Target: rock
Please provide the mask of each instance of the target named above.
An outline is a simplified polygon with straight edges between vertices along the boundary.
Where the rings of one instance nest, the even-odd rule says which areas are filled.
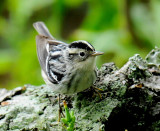
[[[102,96],[102,99],[99,95],[96,90],[92,88],[71,96],[62,96],[62,100],[66,100],[68,104],[69,109],[73,110],[76,118],[75,128],[77,131],[86,130],[101,131],[105,130],[109,131],[118,130],[160,130],[160,67],[160,49],[156,48],[150,52],[144,60],[137,54],[130,58],[128,62],[120,69],[117,68],[114,63],[107,63],[102,66],[98,73],[99,78],[98,76],[95,86],[103,90],[104,91],[99,91]],[[24,87],[18,87],[11,91],[8,91],[4,89],[0,89],[0,131],[26,131],[30,130],[39,131],[52,131],[65,130],[63,123],[58,123],[58,95],[54,93],[51,89],[44,85],[40,86],[25,85]]]

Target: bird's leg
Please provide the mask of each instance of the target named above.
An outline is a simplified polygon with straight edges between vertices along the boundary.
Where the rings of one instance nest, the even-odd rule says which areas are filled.
[[[94,86],[92,87],[95,89],[100,91],[104,91],[103,90]]]
[[[59,107],[59,111],[58,122],[60,122],[61,116],[61,114],[64,118],[64,116],[60,103],[60,95],[59,93],[58,101]]]
[[[60,104],[60,95],[59,93],[58,100],[59,107],[58,116],[58,122],[60,122],[61,116],[61,112],[62,110]]]
[[[93,86],[90,87],[99,95],[100,99],[102,99],[102,96],[100,92],[98,91],[104,91],[102,89],[98,88],[93,85]]]

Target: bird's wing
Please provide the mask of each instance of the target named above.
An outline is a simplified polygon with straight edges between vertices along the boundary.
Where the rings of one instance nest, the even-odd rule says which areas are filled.
[[[62,44],[64,44],[63,42],[55,40],[53,36],[50,33],[48,29],[43,22],[37,22],[33,24],[34,28],[36,29],[39,34],[39,35],[36,36],[36,40],[37,54],[41,68],[46,75],[50,81],[54,81],[49,77],[48,71],[49,73],[47,66],[48,66],[48,62],[47,62],[49,55],[50,50],[53,50],[55,46]]]
[[[51,48],[49,53],[47,62],[49,62],[45,65],[47,65],[47,69],[48,75],[55,81],[51,81],[55,84],[58,84],[66,74],[66,63],[65,59],[64,52],[68,46],[68,45],[64,43],[59,45],[58,45],[52,48]]]
[[[46,75],[47,75],[49,80],[53,83],[57,83],[62,79],[63,75],[58,72],[57,71],[61,69],[62,68],[64,67],[61,67],[62,63],[64,64],[64,62],[63,57],[61,53],[62,53],[62,49],[63,45],[65,48],[66,44],[62,43],[64,42],[53,40],[47,40],[49,39],[43,36],[37,35],[36,40],[37,54],[39,61],[40,64],[42,69]],[[51,64],[49,63],[53,63],[54,61],[54,64]],[[53,68],[57,70],[56,71],[54,70],[53,69]],[[50,68],[52,65],[52,69]],[[56,54],[59,53],[59,55]],[[61,45],[60,47],[58,46]]]

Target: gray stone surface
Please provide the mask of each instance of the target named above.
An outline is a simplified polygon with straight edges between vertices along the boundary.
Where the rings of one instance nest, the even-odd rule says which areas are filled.
[[[160,130],[160,61],[160,48],[156,48],[147,55],[145,61],[137,54],[130,58],[128,62],[120,69],[117,68],[114,63],[107,63],[102,66],[98,73],[99,76],[95,84],[96,87],[101,89],[104,91],[98,91],[102,94],[102,99],[94,89],[88,89],[83,92],[69,96],[62,96],[62,100],[66,100],[68,104],[69,109],[74,111],[76,119],[75,130],[80,131],[97,131],[101,131],[105,130],[109,131],[118,130],[116,131],[128,129],[129,131],[134,130]],[[11,91],[8,91],[4,89],[0,89],[0,131],[29,131],[33,130],[37,131],[53,131],[64,130],[63,124],[57,122],[58,118],[58,103],[57,96],[51,89],[44,85],[40,86],[25,85],[24,87],[19,87]]]

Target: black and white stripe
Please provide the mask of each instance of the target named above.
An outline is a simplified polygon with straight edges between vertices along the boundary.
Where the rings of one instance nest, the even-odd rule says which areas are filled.
[[[52,82],[52,83],[57,84],[62,80],[66,73],[66,63],[63,61],[65,61],[63,55],[63,50],[61,49],[66,48],[66,45],[56,45],[58,46],[54,46],[54,48],[49,51],[47,63],[47,71],[50,78],[51,76]]]
[[[75,48],[84,49],[88,51],[95,51],[94,47],[89,43],[87,41],[79,40],[80,41],[75,41],[70,44],[69,47],[70,48]]]

